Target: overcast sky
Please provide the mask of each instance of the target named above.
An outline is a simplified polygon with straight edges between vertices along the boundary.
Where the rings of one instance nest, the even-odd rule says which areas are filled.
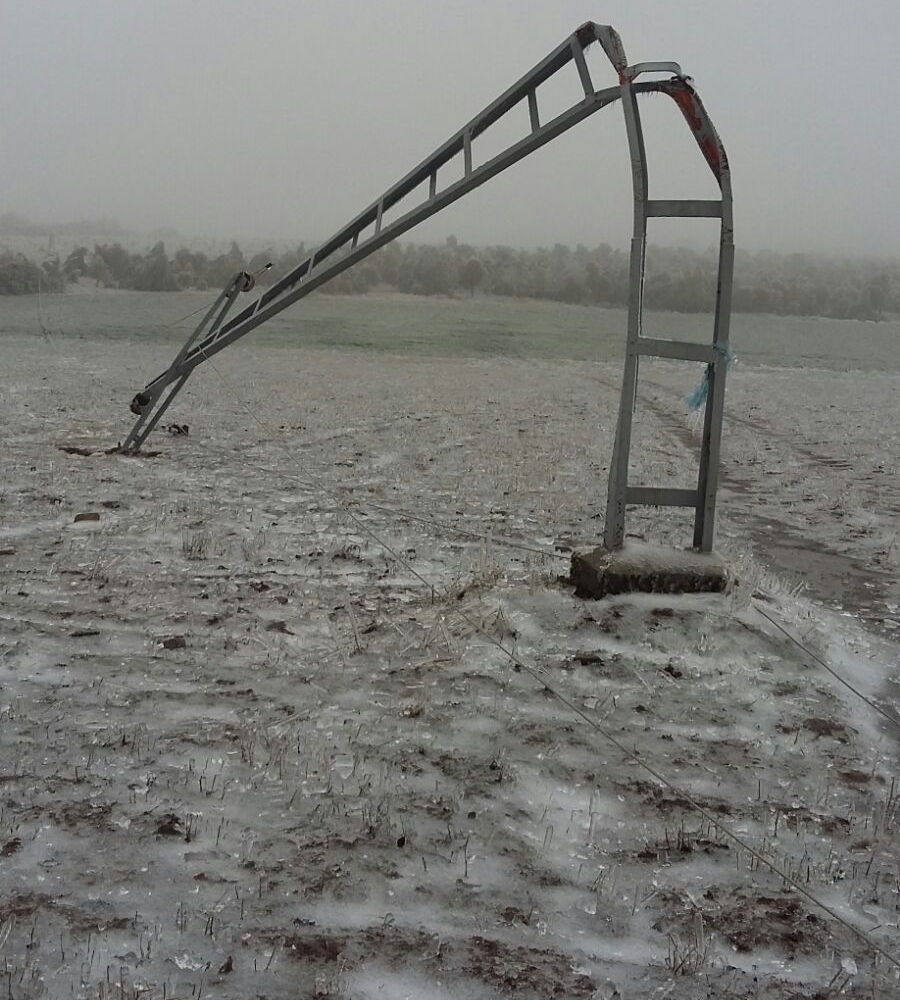
[[[735,193],[737,244],[746,248],[900,256],[898,64],[900,5],[896,0],[757,0],[751,3],[726,0],[571,2],[542,0],[118,0],[0,0],[3,28],[0,37],[0,211],[16,210],[41,223],[107,216],[140,230],[170,225],[185,234],[322,239],[359,211],[589,18],[618,28],[630,61],[676,60],[693,79],[730,153]],[[630,192],[621,108],[616,104],[591,118],[406,237],[418,241],[441,240],[449,234],[476,244],[626,243],[630,218]],[[654,197],[713,196],[713,183],[672,103],[659,97],[642,102]],[[707,245],[716,237],[707,219],[651,223],[654,242]],[[574,68],[568,89],[561,83],[547,99],[547,109],[579,94]],[[614,82],[597,73],[596,86]]]

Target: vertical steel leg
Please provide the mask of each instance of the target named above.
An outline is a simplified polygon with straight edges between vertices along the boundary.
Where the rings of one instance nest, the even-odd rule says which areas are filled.
[[[693,547],[702,551],[711,551],[714,543],[716,497],[718,484],[728,351],[734,251],[730,228],[723,220],[719,259],[714,337],[713,344],[717,351],[717,357],[709,373],[709,387],[705,411],[698,480],[698,503],[694,529]],[[723,192],[723,208],[726,203]]]
[[[619,549],[624,542],[626,501],[633,416],[635,407],[639,361],[638,341],[641,336],[647,224],[646,206],[648,185],[645,147],[638,108],[632,84],[626,81],[622,85],[622,100],[631,162],[634,200],[633,231],[630,260],[628,325],[622,390],[609,475],[604,544],[607,549]]]
[[[645,237],[633,237],[631,247],[629,313],[623,379],[608,485],[608,495],[604,542],[607,549],[619,549],[624,542],[626,503],[633,418],[636,400],[639,362],[637,341],[640,335],[642,304],[642,291],[645,255]]]

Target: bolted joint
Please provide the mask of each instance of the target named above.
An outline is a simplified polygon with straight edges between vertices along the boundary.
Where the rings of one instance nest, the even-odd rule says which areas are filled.
[[[130,406],[131,412],[137,415],[142,415],[151,402],[150,396],[143,392],[138,392],[131,401]]]

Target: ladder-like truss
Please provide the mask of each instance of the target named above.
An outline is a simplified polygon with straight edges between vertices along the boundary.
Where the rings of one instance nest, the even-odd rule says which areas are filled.
[[[135,395],[130,408],[139,416],[122,446],[123,452],[137,452],[196,367],[309,293],[607,105],[622,100],[632,169],[634,205],[627,340],[622,396],[609,478],[605,544],[611,550],[623,544],[627,504],[695,507],[694,547],[707,551],[712,548],[729,327],[733,258],[732,202],[729,170],[724,148],[693,86],[675,62],[656,62],[628,65],[619,36],[611,27],[588,22],[392,187],[234,317],[225,321],[239,293],[253,288],[253,276],[240,272],[230,281],[168,368]],[[653,356],[705,363],[709,382],[697,488],[689,490],[628,485],[631,434],[640,356]],[[712,343],[707,345],[646,338],[641,335],[647,220],[660,217],[702,217],[720,219],[719,267]],[[720,200],[655,200],[649,199],[647,165],[637,95],[663,92],[676,102],[719,186]],[[583,90],[583,99],[545,123],[540,120],[539,88],[566,66],[573,63]],[[526,106],[531,132],[484,162],[476,165],[477,139],[499,120],[521,105]],[[595,90],[584,49],[598,41],[618,75],[618,85]],[[439,171],[461,156],[462,177],[439,189]],[[387,213],[419,188],[423,193],[419,203],[388,222]],[[642,74],[667,74],[667,79],[636,80]]]

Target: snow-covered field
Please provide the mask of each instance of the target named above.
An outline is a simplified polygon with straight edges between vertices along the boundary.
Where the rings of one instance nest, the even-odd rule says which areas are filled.
[[[183,333],[158,327],[206,301],[194,295],[80,294],[0,303],[2,470],[0,501],[0,990],[19,998],[418,998],[888,998],[900,996],[900,789],[895,787],[900,729],[780,632],[764,611],[885,712],[898,713],[898,407],[900,376],[897,326],[736,316],[718,540],[738,579],[725,596],[630,596],[582,602],[565,582],[571,549],[599,541],[620,369],[622,313],[535,303],[314,296],[280,322],[200,369],[170,414],[190,435],[155,434],[141,458],[106,453],[127,432],[130,396],[168,363]],[[697,422],[680,401],[701,373],[697,365],[647,364],[637,422],[634,481],[691,485]],[[628,531],[652,543],[689,544],[687,514],[634,509]],[[649,316],[648,334],[701,337],[697,317]],[[759,854],[797,881],[808,897],[768,870]]]

